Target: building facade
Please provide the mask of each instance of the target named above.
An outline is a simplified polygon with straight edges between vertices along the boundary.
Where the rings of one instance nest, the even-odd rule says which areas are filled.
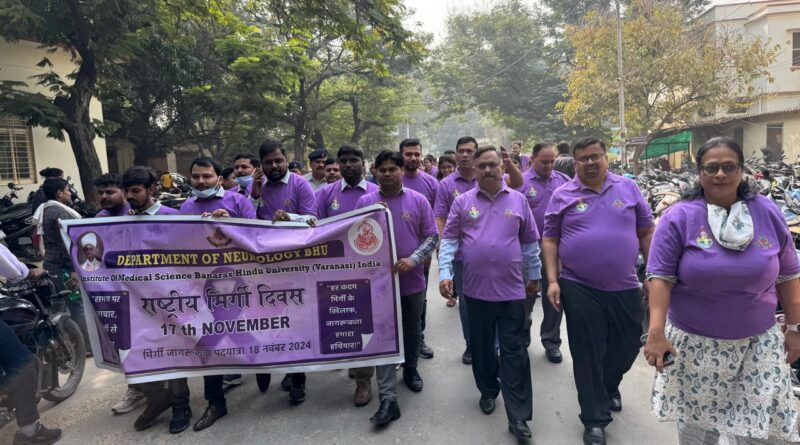
[[[13,116],[1,115],[0,120],[0,197],[7,192],[6,184],[12,182],[24,188],[18,195],[22,201],[27,198],[28,194],[38,188],[42,180],[37,172],[47,167],[61,168],[83,197],[82,186],[77,164],[68,140],[61,141],[48,137],[46,128],[26,126],[23,120]],[[47,72],[49,68],[41,68],[36,65],[46,56],[53,65],[53,69],[64,78],[74,70],[75,66],[65,52],[50,53],[40,48],[38,43],[23,41],[12,43],[0,39],[0,80],[13,80],[27,83],[29,92],[49,93],[46,88],[38,85],[32,77]],[[108,167],[105,141],[101,138],[96,138],[94,144],[103,171],[107,171]],[[101,103],[94,98],[90,106],[92,119],[103,120]]]

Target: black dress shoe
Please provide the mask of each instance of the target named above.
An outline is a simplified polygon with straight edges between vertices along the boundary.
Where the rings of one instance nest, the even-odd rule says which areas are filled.
[[[266,393],[269,388],[271,381],[271,374],[256,374],[256,379],[258,388],[261,393]]]
[[[479,406],[481,410],[484,414],[489,415],[494,412],[496,407],[496,403],[494,398],[486,397],[482,396],[479,401]]]
[[[622,405],[621,396],[619,395],[611,398],[610,403],[610,410],[614,412],[618,412],[622,411]]]
[[[159,416],[171,406],[171,397],[166,393],[162,393],[156,398],[149,400],[144,412],[137,418],[134,424],[135,431],[141,431],[149,428],[155,424]]]
[[[370,419],[371,423],[379,426],[383,426],[401,417],[401,413],[397,402],[393,400],[382,400],[378,410]]]
[[[531,431],[526,422],[522,420],[515,420],[509,419],[508,427],[509,431],[518,439],[531,439],[532,435]]]
[[[306,396],[305,389],[305,384],[297,384],[299,385],[294,385],[290,387],[289,396],[289,400],[291,404],[296,405],[301,403],[305,401]]]
[[[403,375],[404,380],[407,386],[411,391],[416,392],[421,392],[423,388],[423,381],[416,368],[404,368]]]
[[[173,406],[172,413],[172,417],[170,422],[169,431],[172,434],[177,434],[188,428],[192,416],[192,412],[189,406]]]
[[[557,364],[562,362],[563,361],[563,357],[559,349],[557,348],[553,348],[551,349],[547,349],[546,352],[546,356],[548,360],[552,363]]]
[[[467,348],[462,355],[462,363],[466,365],[471,365],[472,363],[472,358],[471,349]]]
[[[215,423],[219,419],[227,414],[227,409],[222,407],[218,407],[213,405],[209,405],[205,411],[202,417],[194,424],[193,428],[195,431],[199,431],[209,427]]]
[[[282,390],[288,392],[290,391],[292,387],[292,383],[291,378],[289,374],[286,374],[282,380],[281,382],[281,386]]]
[[[584,445],[606,445],[606,442],[604,428],[595,426],[596,427],[586,427],[583,437]]]
[[[420,345],[420,356],[427,359],[430,359],[434,357],[434,351],[425,343],[423,341]]]

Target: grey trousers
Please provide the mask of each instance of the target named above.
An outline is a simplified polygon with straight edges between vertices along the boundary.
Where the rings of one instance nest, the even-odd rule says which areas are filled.
[[[689,424],[682,422],[677,422],[678,436],[678,445],[719,445],[720,433],[716,431],[704,429],[695,425]],[[728,443],[732,445],[780,445],[790,443],[777,438],[763,439],[758,439],[735,436],[728,436]]]
[[[379,399],[382,403],[385,400],[397,401],[397,388],[396,365],[392,364],[387,365],[375,366],[375,373],[378,389]]]

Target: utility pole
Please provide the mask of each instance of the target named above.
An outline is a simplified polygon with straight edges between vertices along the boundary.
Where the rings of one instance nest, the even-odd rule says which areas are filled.
[[[617,61],[618,75],[619,97],[619,115],[620,141],[623,161],[622,163],[623,169],[627,169],[627,156],[626,137],[625,114],[625,99],[623,69],[622,46],[622,24],[620,8],[620,1],[616,0],[617,28]]]

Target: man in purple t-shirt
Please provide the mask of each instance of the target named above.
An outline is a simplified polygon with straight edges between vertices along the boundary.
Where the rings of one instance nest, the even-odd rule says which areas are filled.
[[[102,209],[94,217],[126,216],[130,208],[123,193],[122,188],[121,178],[118,174],[110,173],[102,175],[94,181],[100,205]]]
[[[380,190],[368,194],[359,199],[356,209],[379,203],[383,204],[391,211],[398,261],[393,267],[393,272],[399,274],[403,340],[405,351],[405,359],[403,375],[406,384],[411,391],[420,392],[423,388],[423,382],[417,370],[417,366],[421,336],[421,314],[427,286],[423,270],[426,259],[431,255],[438,241],[438,235],[429,203],[422,195],[403,186],[402,173],[404,158],[397,152],[383,151],[376,157],[375,164]],[[376,377],[379,391],[380,407],[370,421],[377,425],[385,425],[400,417],[400,411],[397,399],[395,365],[376,366]]]
[[[507,415],[509,431],[518,439],[531,438],[531,432],[526,422],[532,418],[532,390],[529,358],[523,341],[525,294],[536,294],[541,276],[541,266],[539,258],[538,233],[533,216],[524,196],[506,185],[502,178],[502,154],[491,145],[475,151],[475,170],[478,177],[478,187],[455,198],[445,225],[439,255],[440,279],[440,293],[446,298],[452,298],[454,290],[452,263],[456,251],[460,248],[463,256],[464,278],[462,298],[467,300],[473,375],[481,395],[479,405],[485,414],[491,414],[495,409],[495,399],[502,390]],[[498,362],[495,346],[496,339],[502,351]]]
[[[429,202],[432,209],[434,207],[436,192],[438,185],[436,178],[423,171],[422,145],[418,139],[405,139],[399,143],[399,151],[404,160],[403,169],[403,186],[422,194]],[[428,359],[433,358],[434,352],[425,342],[425,338],[424,334],[426,323],[426,318],[427,298],[425,298],[422,313],[421,325],[422,333],[420,348],[420,356]],[[424,273],[427,284],[429,274],[430,264],[429,261],[425,266]]]
[[[279,141],[267,139],[261,145],[259,151],[262,168],[256,170],[250,195],[257,203],[257,219],[277,221],[307,221],[311,219],[316,219],[316,201],[312,187],[305,179],[288,171],[288,163],[285,149]]]
[[[298,221],[309,222],[316,219],[316,199],[311,185],[304,178],[293,173],[289,172],[285,149],[279,141],[268,139],[261,144],[259,151],[259,156],[261,160],[261,169],[256,170],[250,196],[257,204],[257,219],[277,221]],[[289,401],[293,404],[301,404],[305,399],[306,395],[305,391],[306,377],[305,373],[288,373],[281,382],[281,388],[289,393]]]
[[[126,199],[130,206],[130,215],[178,215],[182,213],[177,210],[163,205],[154,197],[157,190],[158,177],[155,171],[151,167],[135,166],[130,168],[123,174],[122,183]]]
[[[593,138],[583,138],[575,143],[573,151],[577,176],[556,190],[552,196],[546,212],[542,243],[549,287],[546,297],[557,311],[563,304],[568,326],[568,335],[575,379],[581,411],[580,418],[585,427],[584,444],[605,444],[605,428],[612,420],[611,411],[621,411],[622,404],[619,386],[625,373],[629,370],[637,357],[640,344],[642,313],[640,292],[635,267],[639,252],[643,254],[646,262],[654,226],[651,211],[634,181],[608,172],[605,143]]]
[[[540,238],[544,227],[544,215],[551,196],[556,189],[570,180],[569,177],[553,169],[556,153],[555,146],[551,143],[541,142],[534,145],[529,169],[523,174],[523,185],[516,190],[525,195],[534,217]],[[551,363],[561,363],[562,355],[559,348],[561,344],[560,327],[562,320],[562,312],[556,310],[546,301],[547,289],[547,280],[542,280],[540,287],[544,303],[542,307],[544,316],[540,329],[540,338],[546,352],[546,356]],[[532,312],[537,295],[529,295],[526,301],[526,326],[525,333],[527,347],[531,341]]]
[[[342,179],[316,192],[317,210],[316,216],[320,219],[333,217],[356,209],[356,205],[361,197],[377,190],[377,186],[364,180],[364,154],[362,149],[356,145],[345,144],[339,148],[336,158],[341,171]],[[350,376],[356,380],[356,387],[353,400],[356,406],[365,406],[372,400],[371,379],[374,374],[374,367],[363,367],[349,369]]]
[[[260,161],[256,156],[245,153],[239,153],[234,158],[234,164],[233,168],[234,172],[234,178],[237,184],[235,191],[243,196],[247,197],[249,192],[248,191],[253,180],[253,176],[257,168],[260,168]]]

